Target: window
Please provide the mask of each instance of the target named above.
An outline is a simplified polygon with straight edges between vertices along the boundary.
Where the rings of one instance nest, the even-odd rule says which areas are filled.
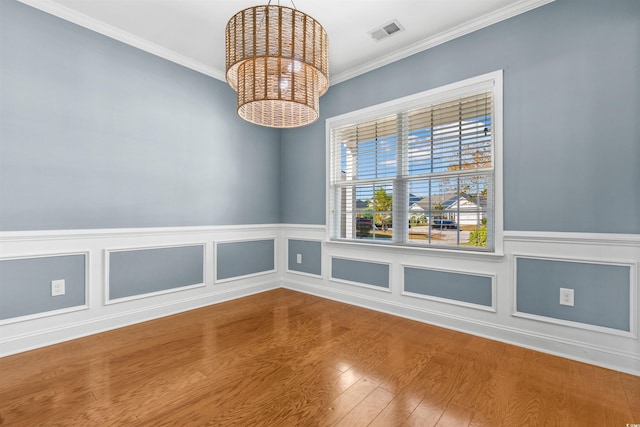
[[[327,120],[327,130],[329,150],[328,174],[329,238],[340,240],[484,251],[501,250],[502,221],[500,196],[501,192],[500,138],[502,73],[496,72]]]

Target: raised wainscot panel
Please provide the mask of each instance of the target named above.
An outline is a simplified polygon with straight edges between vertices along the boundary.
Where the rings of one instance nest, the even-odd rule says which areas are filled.
[[[275,239],[268,239],[239,241],[219,242],[216,243],[216,282],[222,282],[231,279],[275,272]]]
[[[202,243],[197,245],[151,248],[112,250],[107,251],[107,300],[111,302],[120,301],[175,291],[196,286],[204,286],[204,257],[205,247]]]
[[[288,239],[287,248],[287,267],[290,272],[321,276],[322,272],[321,266],[322,264],[322,245],[321,241],[300,240],[294,239]]]
[[[342,281],[354,284],[360,284],[376,288],[388,290],[390,287],[390,265],[386,263],[371,262],[342,258],[331,257],[331,279],[337,281]]]
[[[49,255],[42,256],[6,259],[0,260],[0,322],[4,323],[68,311],[87,308],[87,253],[79,254]],[[64,280],[64,294],[52,296],[52,281]]]
[[[631,265],[527,257],[515,256],[516,275],[516,316],[525,317],[535,316],[538,320],[544,320],[558,323],[571,322],[573,326],[584,325],[588,327],[605,328],[631,333]],[[560,288],[574,290],[574,306],[560,304]]]
[[[489,275],[432,269],[404,266],[404,282],[403,295],[416,296],[466,306],[488,310],[495,310],[495,276]]]

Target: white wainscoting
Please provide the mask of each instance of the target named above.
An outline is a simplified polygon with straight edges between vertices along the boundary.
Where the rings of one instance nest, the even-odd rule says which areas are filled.
[[[384,248],[373,245],[343,244],[325,241],[325,226],[278,224],[237,226],[19,232],[0,232],[0,258],[27,257],[58,253],[88,253],[88,309],[36,318],[0,325],[0,357],[221,302],[281,287],[287,288],[528,348],[640,376],[640,342],[637,336],[621,336],[579,327],[513,316],[515,308],[514,254],[563,260],[585,259],[595,262],[633,265],[631,313],[632,330],[638,331],[640,235],[565,233],[504,232],[504,256],[458,254],[454,251],[442,251]],[[205,286],[108,305],[105,300],[105,265],[103,253],[108,248],[158,247],[197,244],[205,243]],[[403,294],[403,265],[450,271],[470,272],[495,278],[495,312],[480,310],[442,300],[432,300]],[[329,272],[331,257],[358,259],[390,263],[390,293],[333,281],[327,273],[316,277],[287,271],[286,242],[290,239],[322,241],[322,272]],[[276,270],[268,274],[239,278],[215,285],[214,244],[219,241],[262,240],[276,237]]]
[[[0,259],[40,257],[44,254],[75,253],[86,253],[88,261],[86,280],[88,305],[83,311],[42,313],[0,325],[0,357],[145,321],[281,287],[278,271],[254,277],[242,277],[214,285],[215,273],[214,246],[217,241],[272,239],[280,233],[281,225],[243,225],[237,226],[151,228],[15,232],[0,232]],[[113,305],[107,298],[107,277],[106,253],[114,248],[121,250],[134,250],[142,248],[159,248],[205,244],[204,285],[195,286],[143,295]]]
[[[640,261],[640,235],[625,235],[570,233],[504,232],[504,256],[474,256],[466,253],[438,252],[432,250],[388,249],[374,245],[344,244],[326,241],[323,246],[323,271],[328,271],[331,257],[340,257],[384,261],[390,264],[390,293],[384,293],[323,278],[302,277],[284,271],[282,283],[287,288],[464,332],[640,376],[640,342],[636,335],[604,333],[582,324],[552,323],[539,319],[514,316],[515,302],[514,253],[570,261],[578,258],[604,263],[619,263],[632,266],[630,323],[633,331],[638,330],[638,265]],[[478,310],[445,300],[419,298],[403,292],[402,265],[458,272],[469,272],[494,277],[494,296],[495,312]],[[282,225],[283,238],[320,240],[326,235],[323,227]]]

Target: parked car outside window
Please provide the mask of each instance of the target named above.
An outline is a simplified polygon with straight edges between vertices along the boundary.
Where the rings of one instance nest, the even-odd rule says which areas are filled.
[[[434,220],[431,226],[432,228],[449,229],[457,229],[458,227],[457,223],[455,221],[451,220]]]

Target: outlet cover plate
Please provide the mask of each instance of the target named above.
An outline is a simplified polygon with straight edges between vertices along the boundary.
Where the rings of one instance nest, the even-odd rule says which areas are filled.
[[[563,305],[570,306],[574,306],[574,289],[564,288],[560,288],[560,304]]]
[[[65,293],[65,282],[64,278],[59,280],[55,280],[51,281],[51,295],[53,296],[57,296],[64,295]]]

